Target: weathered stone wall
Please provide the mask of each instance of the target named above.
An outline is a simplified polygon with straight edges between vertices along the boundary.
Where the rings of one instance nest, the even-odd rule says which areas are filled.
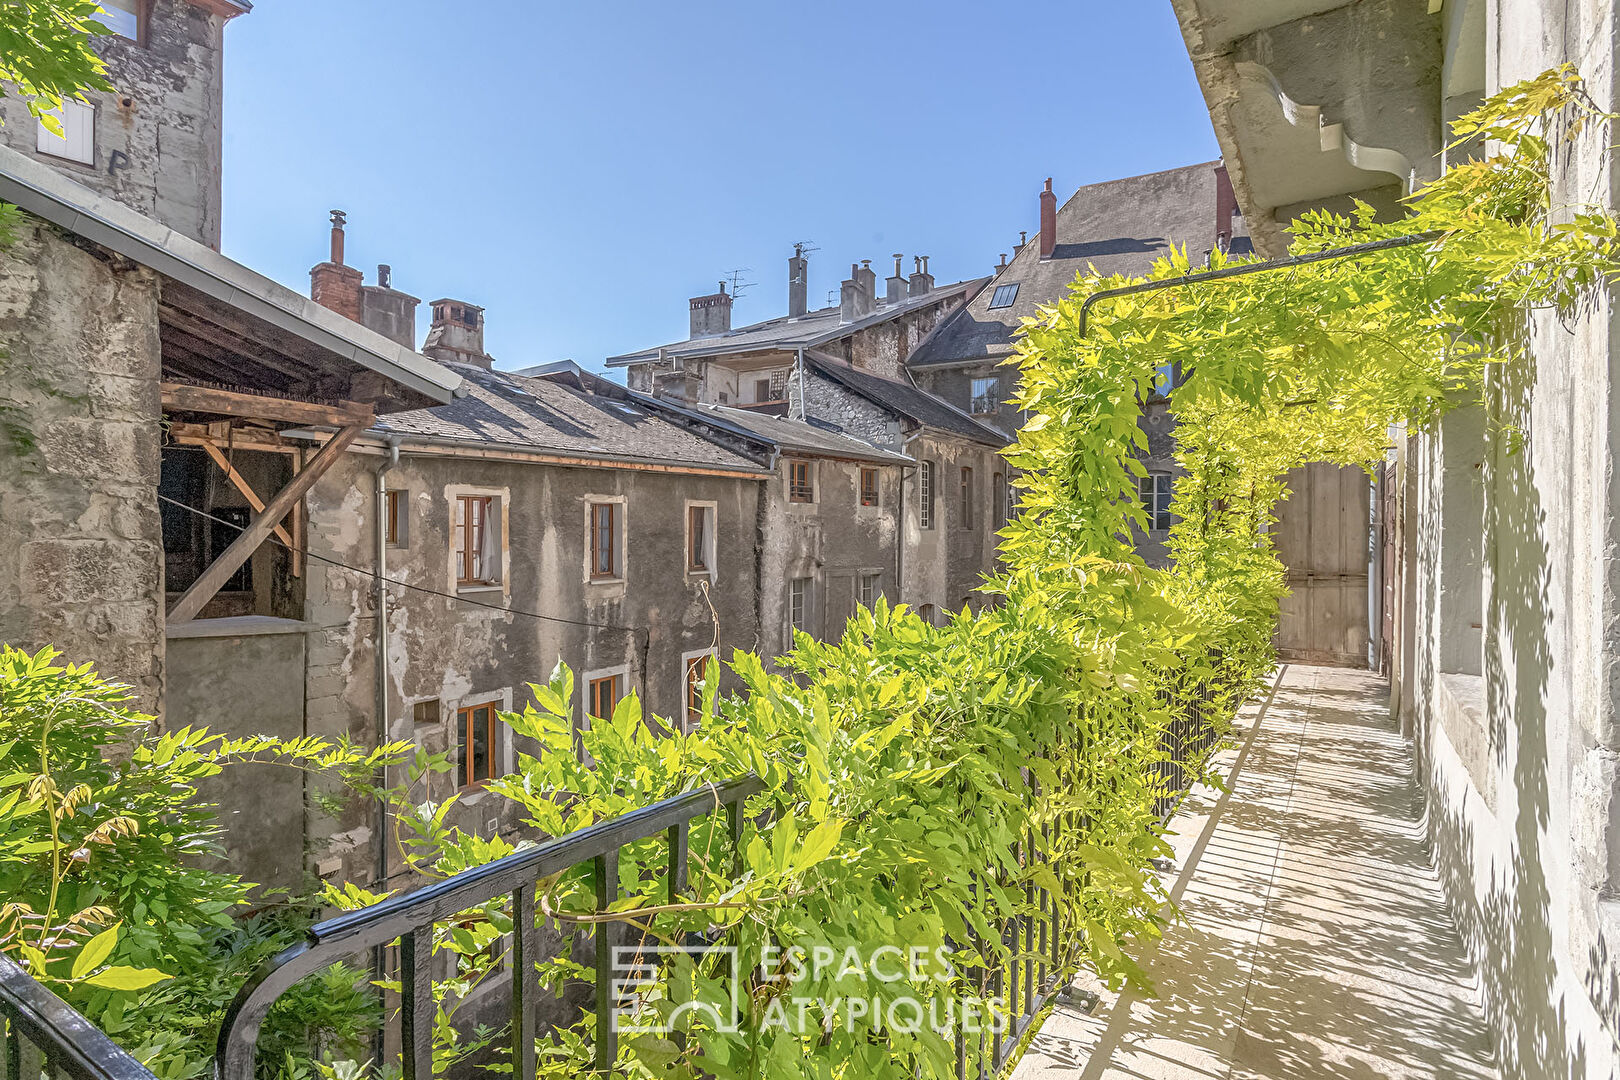
[[[407,453],[388,477],[389,488],[404,492],[408,507],[407,542],[388,551],[390,578],[457,596],[460,601],[394,587],[390,599],[390,733],[434,751],[456,751],[456,708],[494,699],[505,708],[523,707],[529,682],[544,682],[560,660],[575,670],[578,710],[584,711],[587,676],[619,668],[647,707],[663,716],[681,716],[685,707],[682,656],[718,642],[720,654],[759,647],[756,541],[761,481],[610,468],[578,468]],[[309,731],[374,743],[375,617],[370,581],[364,574],[311,561],[305,617],[319,628],[311,634],[307,703]],[[309,500],[310,551],[364,569],[374,564],[376,454],[351,453],[317,484]],[[458,490],[499,497],[509,560],[499,586],[457,590],[452,567],[451,499]],[[621,583],[591,584],[586,578],[586,497],[623,498],[625,577]],[[716,504],[717,568],[714,583],[685,573],[686,504],[690,500]],[[342,861],[344,873],[365,880],[371,859],[371,810],[360,806],[343,821],[318,823],[318,836],[335,832],[331,856]],[[501,799],[476,793],[463,798],[457,821],[485,833],[492,817],[503,830],[515,827],[516,817]],[[420,797],[442,798],[455,788],[454,777],[435,776]],[[412,717],[417,702],[437,702],[438,720],[420,725]],[[518,611],[554,616],[556,621],[536,619]]]
[[[860,368],[888,378],[904,379],[903,366],[906,359],[917,346],[944,318],[962,304],[963,296],[959,294],[920,307],[901,316],[855,332],[818,348],[824,352]]]
[[[162,540],[156,499],[160,436],[158,282],[152,272],[110,260],[66,240],[51,227],[27,217],[14,246],[0,252],[0,641],[30,649],[54,644],[73,662],[93,661],[104,676],[132,684],[139,708],[155,712],[160,705],[164,672]]]
[[[95,49],[105,60],[114,92],[87,94],[95,109],[94,161],[88,165],[37,152],[37,125],[19,94],[0,98],[0,140],[14,148],[45,160],[77,181],[216,249],[220,240],[223,85],[222,57],[224,18],[189,0],[153,0],[148,42],[144,45],[113,35],[95,40]]]
[[[859,496],[861,463],[811,458],[815,496],[814,503],[796,503],[789,500],[787,464],[792,458],[785,454],[776,475],[766,486],[761,534],[761,656],[778,656],[791,646],[788,618],[789,589],[792,579],[812,580],[807,631],[824,640],[838,637],[858,601],[861,575],[878,575],[880,591],[894,604],[901,599],[897,586],[897,541],[903,470],[893,465],[877,466],[879,474],[879,505],[861,507]]]
[[[293,739],[304,735],[305,624],[279,619],[250,616],[185,623],[169,639],[166,720],[171,729],[192,726],[239,735],[260,734]],[[229,869],[266,888],[299,891],[305,886],[305,777],[301,771],[274,764],[236,765],[200,786],[201,796],[217,804],[223,833],[224,863]]]
[[[1567,320],[1541,312],[1528,321],[1529,361],[1490,373],[1482,445],[1474,455],[1454,455],[1445,425],[1474,422],[1467,416],[1448,417],[1439,435],[1424,435],[1405,462],[1415,576],[1408,630],[1415,638],[1401,693],[1429,797],[1428,822],[1452,907],[1476,960],[1503,1075],[1538,1078],[1616,1075],[1620,1063],[1620,717],[1617,711],[1620,610],[1620,471],[1615,468],[1620,415],[1613,379],[1620,357],[1612,295],[1596,295],[1581,313]],[[1510,84],[1568,60],[1576,65],[1604,108],[1616,101],[1617,15],[1609,0],[1499,0],[1486,7],[1490,89]],[[1596,128],[1558,156],[1553,205],[1567,208],[1596,199],[1614,212],[1620,202],[1609,129]],[[1482,564],[1483,626],[1475,630],[1480,601],[1452,595],[1458,539],[1473,539]],[[1463,484],[1481,488],[1484,522],[1449,496]],[[1464,647],[1481,649],[1474,675],[1460,659]]]
[[[977,591],[984,578],[998,567],[996,531],[1000,526],[992,496],[995,473],[1010,474],[1006,464],[992,448],[967,440],[951,438],[929,431],[908,440],[907,450],[920,464],[908,470],[903,597],[914,609],[930,603],[939,611],[960,611],[965,601],[977,608],[985,598]],[[926,529],[921,526],[921,461],[933,462],[935,479],[933,528]],[[963,521],[961,491],[961,468],[973,469],[972,520]]]
[[[899,418],[881,406],[810,370],[806,371],[802,380],[795,378],[789,384],[790,403],[796,411],[802,395],[803,415],[835,425],[843,432],[880,448],[900,450],[904,441]]]
[[[1017,370],[1000,366],[991,359],[981,363],[960,367],[918,367],[910,372],[919,387],[1011,436],[1017,433],[1024,421],[1021,412],[1007,402],[1017,384]],[[991,413],[979,414],[973,410],[972,383],[975,378],[994,377],[998,379],[997,406]]]

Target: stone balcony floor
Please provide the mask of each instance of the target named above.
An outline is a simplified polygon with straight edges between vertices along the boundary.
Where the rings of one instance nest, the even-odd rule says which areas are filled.
[[[1358,1080],[1375,1077],[1496,1077],[1473,972],[1446,907],[1424,840],[1422,804],[1408,748],[1388,714],[1386,682],[1370,673],[1290,664],[1282,668],[1270,697],[1244,710],[1235,733],[1237,745],[1219,761],[1229,792],[1200,788],[1191,794],[1173,823],[1176,858],[1166,882],[1183,915],[1145,959],[1160,996],[1106,993],[1089,1014],[1060,1004],[1033,1038],[1013,1080],[1275,1078]]]

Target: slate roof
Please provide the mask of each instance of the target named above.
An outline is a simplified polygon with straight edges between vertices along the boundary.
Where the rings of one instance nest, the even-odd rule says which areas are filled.
[[[588,376],[576,378],[536,378],[459,363],[444,364],[462,377],[469,394],[447,405],[381,416],[371,430],[382,434],[535,451],[603,460],[680,465],[764,473],[762,463],[693,432],[611,383]]]
[[[998,276],[969,303],[939,326],[906,360],[908,368],[1003,357],[1013,352],[1013,339],[1025,316],[1035,316],[1037,307],[1062,299],[1077,276],[1093,265],[1100,274],[1143,274],[1174,245],[1186,247],[1195,263],[1203,258],[1215,241],[1216,171],[1218,161],[1080,187],[1058,210],[1056,244],[1052,258],[1042,262],[1035,234]],[[993,310],[989,307],[999,286],[1018,284],[1015,304]],[[1241,253],[1249,241],[1242,234],[1234,239],[1234,250]]]
[[[879,448],[852,436],[804,421],[790,419],[758,411],[708,404],[694,404],[680,407],[702,418],[744,429],[753,436],[785,450],[811,456],[896,464],[914,464],[914,459],[905,454]]]
[[[887,378],[853,367],[842,361],[820,353],[806,352],[805,360],[815,371],[839,383],[855,393],[919,424],[997,447],[1007,445],[1010,440],[1005,434],[977,420],[941,399],[909,383]]]
[[[882,323],[909,312],[980,288],[987,279],[979,278],[936,287],[922,296],[906,299],[892,306],[880,304],[869,315],[848,323],[840,322],[840,308],[836,306],[816,310],[796,318],[785,316],[737,328],[726,334],[687,340],[607,358],[606,366],[617,367],[657,360],[661,351],[668,357],[715,355],[741,352],[787,350],[815,347],[861,329]]]

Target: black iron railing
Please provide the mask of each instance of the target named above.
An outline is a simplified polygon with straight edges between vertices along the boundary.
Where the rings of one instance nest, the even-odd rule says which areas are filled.
[[[531,1077],[536,1073],[536,1008],[539,998],[540,929],[536,919],[536,882],[587,862],[593,863],[597,907],[605,911],[618,897],[618,854],[625,846],[666,832],[669,846],[668,889],[671,904],[687,889],[689,831],[692,820],[723,809],[734,850],[741,836],[744,801],[764,787],[753,774],[700,789],[594,825],[312,927],[307,941],[274,957],[246,985],[231,1006],[219,1035],[215,1064],[215,1080],[253,1080],[258,1031],[274,1001],[303,977],[363,950],[400,941],[400,1039],[403,1080],[431,1080],[434,1000],[432,970],[434,927],[464,911],[509,896],[513,921],[511,1021],[512,1076]],[[596,979],[596,1068],[610,1071],[619,1051],[613,1022],[613,962],[620,924],[602,921],[594,930]]]
[[[13,961],[0,954],[0,1065],[7,1080],[45,1075],[70,1077],[74,1080],[154,1080],[153,1074],[90,1022],[38,982]]]
[[[374,947],[399,942],[399,1040],[403,1080],[431,1080],[434,1012],[432,964],[435,927],[481,905],[510,900],[513,925],[510,1041],[516,1080],[535,1076],[541,926],[535,916],[537,882],[590,862],[598,909],[605,909],[617,899],[619,855],[626,846],[664,835],[668,843],[667,891],[672,904],[688,891],[689,834],[695,820],[722,811],[733,857],[739,859],[746,801],[764,788],[752,774],[691,792],[595,825],[312,927],[306,941],[281,953],[259,970],[234,1001],[218,1036],[215,1080],[254,1080],[257,1033],[275,1001],[303,977]],[[1056,898],[1024,876],[1022,910],[1000,923],[1007,961],[974,982],[979,997],[1001,1002],[1004,1024],[971,1036],[959,1024],[955,1036],[958,1078],[983,1080],[1001,1069],[1046,1003],[1061,987],[1075,927],[1064,927]],[[155,1080],[147,1069],[9,959],[0,954],[0,1080],[39,1080],[44,1076],[89,1080]],[[1155,807],[1166,821],[1173,813],[1186,787],[1199,776],[1219,735],[1208,716],[1209,698],[1202,690],[1167,701],[1173,718],[1160,743],[1165,755],[1159,767],[1166,791]],[[596,1069],[607,1072],[617,1057],[613,964],[623,925],[603,921],[594,926]],[[1061,829],[1084,829],[1084,820],[1060,815],[1014,843],[1014,864],[1027,869],[1051,849]],[[1032,803],[1042,794],[1032,771],[1026,774]],[[1013,878],[1003,873],[996,884],[1009,888]]]

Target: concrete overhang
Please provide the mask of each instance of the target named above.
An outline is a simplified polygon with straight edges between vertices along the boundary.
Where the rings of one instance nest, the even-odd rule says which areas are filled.
[[[1441,73],[1445,54],[1440,0],[1172,0],[1238,200],[1258,251],[1273,257],[1287,252],[1286,224],[1302,210],[1318,206],[1346,209],[1350,196],[1365,199],[1387,216],[1400,215],[1399,199],[1439,174],[1442,122]],[[1448,0],[1449,7],[1466,8],[1460,0]]]
[[[74,235],[155,271],[164,279],[163,304],[194,320],[191,330],[217,336],[216,346],[240,348],[243,360],[274,355],[292,364],[309,366],[312,380],[341,381],[356,400],[372,400],[381,411],[449,403],[463,382],[457,373],[336,313],[144,215],[75,182],[53,168],[8,147],[0,146],[0,198]]]

